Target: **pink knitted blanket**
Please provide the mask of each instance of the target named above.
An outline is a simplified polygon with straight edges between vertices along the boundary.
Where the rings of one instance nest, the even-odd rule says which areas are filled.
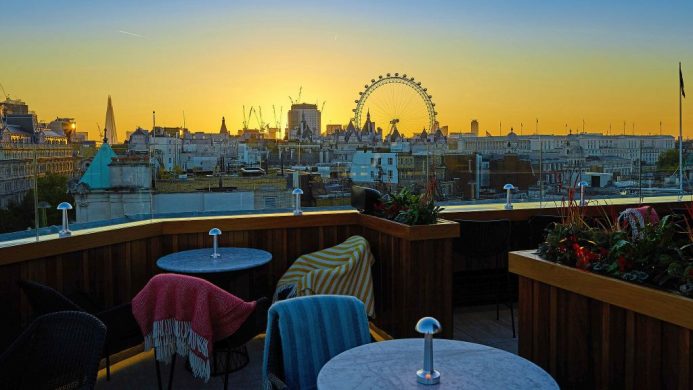
[[[194,376],[208,380],[210,376],[210,362],[214,342],[232,335],[245,321],[255,308],[256,302],[246,302],[203,279],[177,274],[160,274],[153,277],[142,290],[132,299],[132,308],[133,314],[141,329],[145,342],[145,351],[155,347],[158,361],[169,363],[174,352],[183,357],[187,357],[193,370]]]

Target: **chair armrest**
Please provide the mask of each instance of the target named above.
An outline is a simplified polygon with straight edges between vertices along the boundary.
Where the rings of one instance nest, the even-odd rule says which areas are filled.
[[[393,337],[383,330],[377,327],[373,322],[369,322],[369,330],[371,337],[374,342],[378,342],[390,340],[393,340]]]

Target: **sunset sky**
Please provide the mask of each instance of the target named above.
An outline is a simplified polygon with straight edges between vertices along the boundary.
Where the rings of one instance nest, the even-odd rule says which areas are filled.
[[[588,131],[622,131],[624,120],[629,135],[634,122],[636,134],[658,133],[660,120],[665,134],[678,134],[678,62],[682,61],[689,98],[684,100],[684,134],[693,138],[693,1],[608,1],[551,2],[543,1],[287,1],[42,1],[24,0],[4,3],[1,8],[0,82],[11,97],[25,100],[43,121],[59,116],[76,117],[79,129],[97,138],[96,124],[104,125],[107,96],[112,95],[119,137],[139,126],[151,128],[151,110],[157,111],[157,125],[182,126],[184,110],[189,129],[217,132],[223,115],[232,132],[241,127],[243,106],[262,106],[265,120],[272,119],[272,104],[289,109],[289,95],[296,97],[300,85],[304,102],[326,102],[322,123],[348,123],[359,91],[367,81],[387,72],[408,73],[422,82],[435,99],[439,122],[454,131],[468,131],[471,118],[479,119],[481,129],[497,135],[502,121],[504,133],[525,123],[525,132],[533,132],[536,117],[541,133],[565,133],[565,126],[581,130],[583,117]]]

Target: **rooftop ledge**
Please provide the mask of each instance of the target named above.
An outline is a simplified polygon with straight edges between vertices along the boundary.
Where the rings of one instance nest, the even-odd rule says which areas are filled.
[[[73,231],[71,237],[59,238],[57,234],[41,235],[38,240],[34,237],[0,242],[0,265],[9,264],[27,259],[70,252],[140,238],[171,234],[204,232],[213,227],[217,227],[224,231],[239,231],[278,228],[282,227],[301,228],[340,225],[361,225],[383,231],[398,237],[410,240],[420,240],[455,236],[458,232],[457,224],[444,219],[494,219],[505,218],[513,220],[524,220],[533,215],[555,213],[563,204],[559,201],[548,201],[544,202],[513,202],[513,210],[505,210],[503,203],[455,204],[440,204],[445,210],[440,214],[443,218],[435,228],[424,229],[420,226],[409,226],[361,214],[354,210],[305,211],[302,216],[294,216],[291,212],[247,214],[220,216],[203,216],[149,219],[118,224],[77,230]],[[617,206],[624,207],[645,204],[659,205],[663,207],[693,201],[693,195],[687,194],[681,198],[677,196],[665,196],[634,198],[592,199],[587,207],[590,214],[597,215],[602,206]]]

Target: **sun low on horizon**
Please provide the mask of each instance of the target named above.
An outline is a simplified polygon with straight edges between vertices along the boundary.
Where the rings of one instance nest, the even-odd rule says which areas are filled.
[[[353,117],[356,103],[365,87],[386,73],[408,74],[423,86],[435,104],[436,120],[452,132],[468,132],[472,118],[479,121],[481,134],[531,133],[560,134],[576,131],[679,135],[679,61],[689,97],[683,100],[683,137],[693,137],[693,50],[691,46],[693,3],[680,1],[663,4],[652,2],[589,2],[553,4],[533,1],[511,4],[498,1],[482,2],[344,2],[295,1],[234,2],[208,1],[194,3],[171,1],[100,3],[69,1],[59,4],[32,0],[6,4],[0,30],[6,38],[0,51],[0,82],[8,96],[26,101],[42,122],[59,117],[75,117],[80,131],[88,131],[92,139],[98,139],[98,129],[104,125],[107,97],[111,95],[120,138],[139,127],[151,128],[155,110],[157,126],[185,126],[194,131],[218,132],[223,116],[230,131],[241,129],[249,108],[254,106],[256,112],[247,120],[249,127],[286,125],[286,114],[293,100],[315,104],[322,110],[322,132],[327,124],[347,124]],[[404,133],[409,135],[425,126],[422,102],[416,98],[374,98],[366,108],[387,133],[393,104],[400,104],[398,119],[409,117]]]

